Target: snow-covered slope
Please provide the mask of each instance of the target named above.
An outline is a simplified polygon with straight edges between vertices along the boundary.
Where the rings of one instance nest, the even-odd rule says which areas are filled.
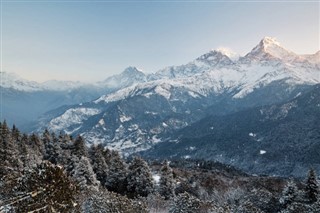
[[[43,89],[41,85],[41,84],[38,83],[34,81],[29,81],[20,77],[17,75],[13,73],[4,72],[0,72],[0,86],[4,88],[8,88],[15,89],[21,91],[38,91]]]
[[[62,81],[52,80],[41,83],[39,83],[35,81],[30,81],[22,78],[16,74],[15,73],[1,72],[0,71],[0,76],[1,78],[0,82],[0,86],[4,88],[13,89],[19,91],[29,92],[44,91],[61,91],[75,89],[86,85],[87,84],[81,82],[67,81]]]
[[[302,55],[302,57],[309,61],[309,62],[313,64],[318,64],[316,65],[320,66],[320,50],[314,54]]]
[[[96,99],[103,94],[107,94],[139,82],[144,82],[146,78],[144,74],[135,68],[131,67],[126,69],[123,73],[113,76],[102,82],[98,82],[89,84],[75,81],[62,81],[52,80],[41,83],[24,79],[13,73],[1,72],[0,75],[0,86],[2,97],[1,104],[2,108],[2,112],[0,116],[0,121],[5,119],[11,124],[15,124],[25,130],[30,127],[30,122],[37,120],[39,116],[48,111],[67,105],[72,105],[90,101]]]
[[[129,85],[113,93],[104,95],[92,102],[67,109],[64,113],[55,115],[54,119],[42,119],[42,125],[54,131],[65,131],[75,134],[81,134],[87,138],[88,143],[102,143],[112,148],[131,152],[149,148],[154,144],[164,140],[173,132],[190,124],[202,118],[208,113],[227,113],[224,105],[229,104],[233,110],[250,106],[257,106],[282,101],[297,95],[299,91],[308,86],[320,83],[320,71],[316,55],[298,55],[284,48],[274,38],[266,37],[250,52],[240,59],[224,49],[211,51],[184,65],[168,67],[153,74],[145,75],[134,68],[130,68],[118,76],[106,80],[110,86],[114,83],[121,86],[119,79],[124,79],[123,84],[133,79]],[[134,72],[134,77],[127,79],[122,76],[129,76]]]
[[[248,53],[242,60],[254,62],[270,61],[279,60],[283,62],[291,62],[297,58],[298,56],[294,53],[293,52],[288,50],[281,46],[279,42],[274,38],[269,37],[265,37],[265,38],[261,40],[259,44]]]
[[[128,67],[121,73],[117,75],[114,75],[110,77],[99,83],[102,86],[114,89],[118,89],[123,88],[139,83],[146,82],[146,76],[142,71],[135,67]]]

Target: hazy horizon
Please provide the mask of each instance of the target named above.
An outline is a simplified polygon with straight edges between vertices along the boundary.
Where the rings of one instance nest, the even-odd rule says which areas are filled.
[[[135,66],[147,73],[151,73],[168,66],[184,64],[207,52],[212,49],[227,47],[244,56],[265,36],[275,37],[286,48],[298,54],[313,54],[319,50],[319,2],[274,2],[270,3],[262,2],[166,2],[123,2],[97,1],[93,2],[15,1],[2,1],[1,5],[2,37],[2,71],[15,73],[24,78],[41,82],[48,80],[67,80],[91,82],[102,80],[112,75],[120,73],[128,66]]]

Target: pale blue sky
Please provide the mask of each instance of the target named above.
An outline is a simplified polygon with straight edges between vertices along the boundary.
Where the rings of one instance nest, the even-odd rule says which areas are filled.
[[[4,71],[14,72],[25,78],[40,81],[51,79],[66,80],[96,81],[101,80],[113,74],[120,73],[128,66],[136,66],[147,72],[154,72],[167,66],[184,64],[212,49],[220,47],[228,47],[243,55],[250,51],[264,36],[276,37],[283,46],[299,54],[314,53],[319,49],[319,2],[274,2],[270,3],[262,2],[219,2],[209,1],[195,2],[177,1],[173,2],[167,1],[163,2],[131,1],[114,2],[84,1],[11,1],[2,1],[2,66]]]

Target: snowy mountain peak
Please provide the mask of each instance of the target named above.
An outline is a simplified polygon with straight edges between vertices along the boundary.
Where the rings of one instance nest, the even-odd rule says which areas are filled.
[[[298,56],[294,53],[293,52],[288,50],[281,46],[281,45],[275,38],[271,37],[264,37],[259,43],[256,47],[253,48],[251,52],[249,52],[246,56],[241,59],[242,62],[252,62],[257,61],[255,62],[276,61],[291,62],[295,60]]]
[[[29,91],[27,92],[34,91],[38,91],[43,89],[39,83],[32,81],[27,80],[22,78],[14,73],[2,72],[0,72],[0,79],[1,79],[0,83],[1,83],[0,87],[7,88],[15,89],[21,91]]]
[[[233,62],[229,57],[230,53],[226,53],[226,51],[216,50],[211,50],[211,51],[203,55],[196,59],[196,62],[201,62],[211,66],[214,66],[223,65],[221,66],[233,64]]]
[[[260,46],[261,45],[265,48],[267,48],[274,45],[278,46],[282,46],[281,45],[277,40],[275,37],[266,37],[268,36],[264,37],[260,42]]]
[[[239,59],[239,57],[240,57],[238,53],[235,52],[229,48],[223,47],[218,48],[216,51],[219,52],[224,55],[228,56],[231,60],[235,61]]]
[[[122,73],[123,74],[130,74],[134,73],[137,74],[141,74],[142,73],[143,74],[142,70],[138,69],[139,68],[132,66],[130,66],[126,68]]]
[[[129,67],[128,67],[121,73],[117,75],[114,75],[108,78],[102,82],[99,83],[109,88],[111,88],[118,89],[130,86],[137,83],[141,83],[147,81],[147,77],[146,76],[142,71],[135,67],[131,66]]]

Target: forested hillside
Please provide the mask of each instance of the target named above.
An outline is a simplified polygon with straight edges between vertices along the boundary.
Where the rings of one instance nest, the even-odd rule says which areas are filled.
[[[218,163],[206,161],[187,160],[156,162],[148,162],[137,156],[124,160],[118,152],[109,150],[99,145],[88,148],[82,137],[73,138],[66,134],[56,135],[45,130],[41,135],[29,135],[23,134],[14,126],[10,129],[4,120],[0,125],[0,212],[101,212],[120,213],[167,212],[173,213],[184,212],[189,213],[200,212],[209,212],[213,213],[232,212],[242,213],[247,212],[300,212],[320,212],[320,202],[318,198],[319,189],[315,172],[311,168],[305,180],[286,179],[275,177],[254,177],[228,166]]]

